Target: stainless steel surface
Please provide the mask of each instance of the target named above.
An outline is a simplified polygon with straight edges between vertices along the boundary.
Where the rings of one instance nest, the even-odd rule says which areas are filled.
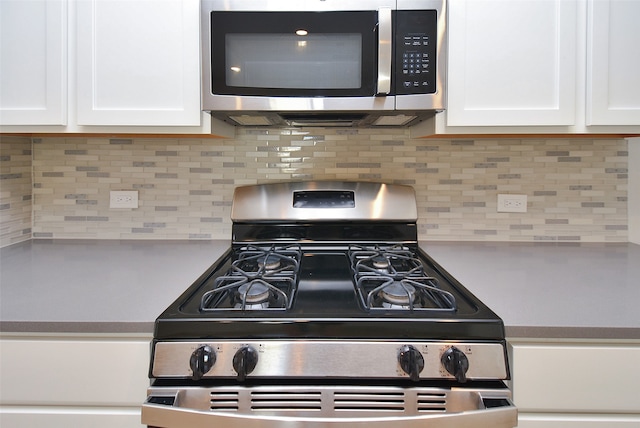
[[[265,116],[265,112],[294,112],[315,111],[319,112],[336,111],[348,112],[371,111],[393,111],[395,103],[394,97],[345,97],[335,98],[319,97],[311,98],[297,97],[240,96],[226,95],[215,95],[215,105],[204,105],[204,110],[212,110],[229,111],[236,115],[241,113],[258,116]],[[211,82],[205,82],[210,88]]]
[[[480,427],[511,428],[517,425],[517,410],[510,402],[510,392],[506,389],[451,389],[418,387],[414,388],[363,386],[312,386],[276,386],[193,388],[150,388],[147,393],[151,397],[167,397],[174,400],[174,405],[145,403],[142,407],[142,420],[144,424],[167,428],[207,428],[214,424],[225,427],[262,428],[325,428],[329,427],[352,428],[386,428],[390,426],[401,428],[476,428]],[[483,399],[504,400],[499,407],[486,408]]]
[[[380,8],[396,8],[396,0],[369,0],[365,1],[359,0],[266,0],[262,1],[248,0],[201,0],[202,10],[227,11],[324,11],[376,10]],[[426,2],[423,0],[414,0],[414,4],[417,5]]]
[[[390,93],[391,89],[392,40],[393,42],[392,27],[392,15],[391,8],[380,8],[378,11],[378,67],[377,90],[377,95],[385,95]]]
[[[212,116],[235,125],[243,125],[231,117],[244,116],[244,121],[250,124],[285,126],[404,126],[415,124],[445,109],[447,29],[446,0],[373,0],[364,2],[356,0],[272,0],[261,2],[250,0],[201,0],[201,14],[202,110],[211,112]],[[314,97],[214,95],[211,78],[211,61],[209,12],[214,10],[227,11],[333,11],[381,10],[381,16],[386,17],[386,10],[436,10],[438,14],[438,43],[436,64],[436,92],[428,94],[381,96]],[[387,47],[381,47],[379,62],[380,72],[378,94],[385,94],[391,92],[391,44]],[[280,113],[315,113],[315,121],[297,124],[284,118]],[[362,118],[336,124],[335,116],[356,113],[362,113]],[[410,120],[397,120],[383,119],[388,116],[415,117]],[[327,118],[326,113],[336,113]],[[386,32],[386,23],[381,28]],[[384,66],[382,61],[389,61]]]
[[[417,208],[414,189],[408,186],[379,183],[357,182],[337,182],[311,181],[309,182],[296,182],[274,183],[255,186],[238,187],[235,191],[231,214],[232,220],[236,222],[249,221],[282,220],[309,220],[313,221],[360,220],[417,221]],[[293,193],[297,191],[326,191],[329,190],[342,190],[353,191],[355,195],[355,208],[294,208],[293,203]]]
[[[339,341],[202,341],[160,342],[155,345],[155,358],[153,362],[152,372],[155,377],[171,377],[186,378],[191,377],[192,373],[189,363],[192,353],[198,348],[206,345],[215,351],[215,365],[202,377],[219,378],[229,377],[235,378],[237,374],[232,365],[232,360],[236,352],[246,345],[258,351],[258,364],[248,378],[265,377],[289,378],[306,377],[373,378],[408,379],[408,375],[401,368],[398,361],[398,355],[402,347],[408,345],[412,346],[421,353],[424,359],[424,368],[420,374],[420,379],[454,379],[444,368],[441,362],[442,355],[453,346],[463,351],[469,360],[469,369],[466,377],[471,380],[507,379],[505,350],[500,343],[426,342]]]
[[[256,318],[240,313],[246,327],[237,322],[235,295],[225,295],[213,302],[226,310],[202,312],[209,308],[207,287],[201,297],[192,291],[182,294],[196,297],[174,302],[161,317],[156,330],[150,376],[154,380],[142,409],[142,424],[163,428],[246,427],[339,428],[428,427],[445,428],[475,427],[512,428],[517,424],[517,410],[510,401],[510,391],[503,383],[509,376],[502,321],[488,308],[451,279],[427,256],[412,249],[416,243],[417,201],[411,186],[364,182],[308,181],[263,184],[236,188],[231,215],[234,224],[232,250],[193,285],[197,291],[212,284],[225,291],[250,281],[258,296],[267,277],[281,281],[300,271],[299,293],[290,294],[291,308],[283,298],[284,315],[267,313],[263,307]],[[392,306],[382,306],[383,313],[372,308],[364,315],[353,307],[363,307],[351,288],[362,280],[367,301],[372,300],[371,293],[384,290]],[[324,251],[347,232],[375,240],[374,246],[350,244],[336,253]],[[430,293],[431,301],[415,300],[419,285],[436,289],[446,285],[449,289],[445,295]],[[289,235],[291,226],[301,230],[295,237],[296,241],[281,248],[275,242]],[[330,312],[313,312],[332,300]],[[308,246],[320,245],[324,252],[306,252]],[[408,317],[391,315],[395,311],[409,311]],[[423,262],[434,270],[428,275]],[[231,276],[231,283],[218,287]],[[265,242],[254,245],[257,236]]]

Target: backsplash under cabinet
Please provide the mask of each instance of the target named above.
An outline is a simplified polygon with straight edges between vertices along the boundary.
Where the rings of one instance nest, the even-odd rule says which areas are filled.
[[[625,139],[442,139],[412,139],[407,129],[352,129],[326,128],[282,129],[239,128],[235,139],[67,137],[24,137],[2,136],[1,245],[32,238],[123,239],[227,239],[230,235],[230,206],[233,189],[239,185],[288,180],[349,180],[384,181],[411,185],[416,189],[419,206],[419,236],[424,240],[535,241],[570,242],[626,242],[628,238],[627,207],[628,150]],[[527,213],[497,213],[497,194],[527,194]],[[110,190],[138,190],[139,209],[109,209]]]

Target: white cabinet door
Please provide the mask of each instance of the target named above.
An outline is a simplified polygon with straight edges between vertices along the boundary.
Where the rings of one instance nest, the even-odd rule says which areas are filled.
[[[2,355],[0,362],[0,373],[2,381],[2,393],[0,397],[0,406],[42,406],[95,407],[99,406],[124,407],[139,406],[146,397],[146,389],[149,384],[148,374],[149,356],[149,338],[79,338],[55,337],[50,339],[36,338],[1,339]]]
[[[141,422],[140,409],[131,408],[127,409],[92,408],[65,408],[51,407],[47,408],[29,407],[19,408],[21,407],[4,408],[0,407],[0,428],[27,428],[32,427],[61,428],[83,428],[87,427],[94,428],[144,428]]]
[[[0,5],[0,125],[65,125],[67,120],[67,3],[62,0],[1,0]]]
[[[533,414],[519,413],[518,418],[518,428],[638,428],[640,425],[640,416],[636,415],[593,415],[585,414],[581,415],[545,414]]]
[[[199,41],[199,2],[195,0],[83,0],[77,2],[76,30],[77,44],[76,94],[77,100],[77,125],[162,126],[199,126],[201,121],[200,102]]]
[[[573,0],[456,0],[449,3],[449,48],[447,126],[568,126],[574,124],[576,117],[576,77],[579,31],[577,2]]]
[[[636,344],[527,344],[513,343],[512,352],[512,380],[513,398],[519,412],[552,413],[590,413],[639,415],[640,411],[640,395],[637,388],[640,383],[640,369],[636,362],[640,360],[640,346]]]
[[[2,354],[0,361],[0,428],[42,427],[85,427],[106,428],[110,427],[137,428],[142,426],[140,420],[140,407],[146,397],[146,389],[149,385],[148,372],[150,341],[152,337],[145,335],[97,335],[93,337],[82,335],[69,335],[45,336],[10,336],[0,339]]]
[[[640,2],[636,0],[590,0],[588,18],[587,63],[587,125],[640,125],[640,31],[637,26],[640,19]]]

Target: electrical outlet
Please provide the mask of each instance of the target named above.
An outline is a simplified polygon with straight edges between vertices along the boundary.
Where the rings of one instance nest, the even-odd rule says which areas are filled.
[[[522,213],[527,212],[527,195],[509,194],[498,194],[497,207],[497,212],[517,212]]]
[[[114,208],[118,209],[123,208],[134,208],[138,208],[138,191],[110,191],[110,208]]]

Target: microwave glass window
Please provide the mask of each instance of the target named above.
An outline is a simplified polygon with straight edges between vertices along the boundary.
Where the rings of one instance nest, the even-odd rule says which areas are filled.
[[[210,14],[211,92],[216,95],[294,97],[334,96],[339,97],[374,96],[376,90],[378,53],[377,11],[339,11],[317,12],[292,11],[288,12],[253,12],[215,11]]]
[[[333,33],[321,34],[304,33],[301,28],[299,34],[276,34],[236,33],[226,34],[225,46],[227,67],[225,77],[227,87],[306,89],[359,89],[362,81],[362,37],[360,33],[346,34]]]

